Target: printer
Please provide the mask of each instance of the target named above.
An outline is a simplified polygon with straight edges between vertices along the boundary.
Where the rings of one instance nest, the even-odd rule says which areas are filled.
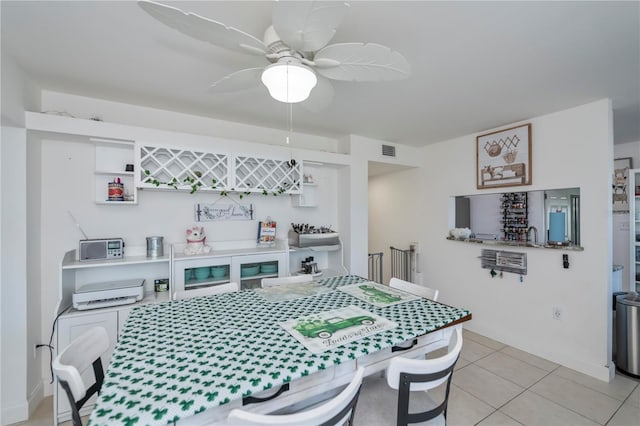
[[[85,310],[115,306],[129,304],[142,300],[144,293],[144,287],[145,279],[139,278],[116,281],[110,281],[86,284],[77,289],[72,296],[73,306],[76,310]]]

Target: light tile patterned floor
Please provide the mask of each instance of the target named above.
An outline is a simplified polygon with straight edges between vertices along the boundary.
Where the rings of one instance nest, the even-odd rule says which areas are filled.
[[[476,425],[483,426],[514,425],[549,426],[583,425],[640,426],[640,381],[618,374],[612,382],[606,383],[466,330],[465,329],[463,351],[455,369],[449,401],[447,426]],[[392,426],[395,422],[396,393],[388,388],[385,380],[377,376],[367,379],[359,400],[355,420],[356,426]],[[43,401],[30,421],[19,424],[25,426],[52,426],[52,402],[50,397]],[[411,409],[420,409],[420,401],[411,401],[418,403]],[[61,424],[67,426],[69,422]]]
[[[606,383],[466,330],[465,329],[463,349],[454,373],[450,395],[447,422],[449,426],[468,425],[492,426],[497,425],[533,425],[537,426],[594,425],[640,426],[640,381],[618,374],[611,383]],[[356,426],[385,426],[394,424],[397,394],[385,387],[386,381],[378,377],[367,378],[363,388],[356,413]],[[377,396],[372,400],[370,392]],[[441,351],[432,356],[442,355]],[[417,411],[422,408],[416,405]]]

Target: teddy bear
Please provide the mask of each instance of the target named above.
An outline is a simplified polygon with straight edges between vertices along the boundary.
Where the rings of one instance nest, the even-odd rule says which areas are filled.
[[[189,255],[208,253],[211,251],[211,247],[205,243],[206,238],[204,228],[195,225],[188,229],[187,229],[186,233],[187,245],[184,250],[184,254]]]

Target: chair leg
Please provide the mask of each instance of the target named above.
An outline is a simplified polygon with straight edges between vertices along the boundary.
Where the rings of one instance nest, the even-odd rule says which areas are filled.
[[[69,403],[71,408],[72,420],[73,426],[83,426],[79,411],[79,409],[68,384],[66,381],[59,380],[60,385],[65,391],[67,395]]]

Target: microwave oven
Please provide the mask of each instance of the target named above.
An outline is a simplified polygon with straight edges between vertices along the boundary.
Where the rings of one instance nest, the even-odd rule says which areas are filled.
[[[87,261],[106,260],[123,258],[124,254],[124,242],[122,238],[109,238],[107,239],[94,239],[80,240],[79,245],[79,261]]]

